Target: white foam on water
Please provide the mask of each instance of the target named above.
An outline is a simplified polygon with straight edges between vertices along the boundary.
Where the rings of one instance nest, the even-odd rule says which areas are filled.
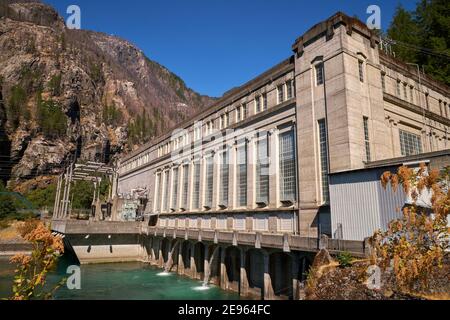
[[[205,286],[201,285],[203,286],[198,286],[193,288],[193,290],[198,291],[205,291],[210,289],[210,288],[209,286]]]
[[[161,272],[156,275],[158,276],[167,276],[171,275],[171,273],[164,271],[165,272]]]

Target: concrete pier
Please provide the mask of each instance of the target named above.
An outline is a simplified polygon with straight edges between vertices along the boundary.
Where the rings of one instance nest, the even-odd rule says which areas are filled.
[[[68,221],[52,221],[52,230],[65,235],[65,243],[71,247],[81,263],[121,262],[126,261],[141,261],[183,276],[204,281],[208,275],[208,283],[238,293],[243,297],[252,297],[266,300],[283,299],[300,299],[299,287],[304,273],[308,268],[315,254],[325,242],[315,239],[269,234],[210,232],[199,230],[180,230],[167,228],[163,229],[145,226],[144,223],[86,222],[66,220]],[[328,239],[327,246],[330,252],[337,252],[333,246],[339,245],[341,249],[349,251],[355,255],[363,256],[368,249],[364,247],[364,243],[342,241],[338,244],[334,244],[332,239]]]

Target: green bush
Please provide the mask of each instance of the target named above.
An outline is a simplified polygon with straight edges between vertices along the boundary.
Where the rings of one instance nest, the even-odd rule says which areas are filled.
[[[340,265],[340,267],[345,268],[351,266],[352,262],[354,259],[350,253],[348,252],[341,252],[337,257],[337,259]]]

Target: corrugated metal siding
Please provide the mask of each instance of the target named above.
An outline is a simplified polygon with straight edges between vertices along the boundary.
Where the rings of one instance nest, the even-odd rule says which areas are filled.
[[[397,211],[403,206],[405,198],[403,191],[399,189],[397,193],[393,193],[390,187],[385,190],[381,187],[380,178],[384,171],[389,171],[394,172],[396,168],[384,168],[382,169],[377,169],[357,171],[333,175],[330,178],[330,204],[331,210],[332,232],[333,238],[338,238],[339,224],[342,224],[342,238],[346,240],[357,240],[361,241],[370,236],[378,229],[385,229],[390,221],[397,218],[402,214]]]
[[[359,182],[345,183],[330,185],[332,232],[334,239],[340,223],[342,226],[342,235],[344,240],[362,240],[374,233],[372,232],[380,227],[380,220],[378,200],[378,183],[375,181],[369,181],[365,182]]]
[[[380,228],[383,230],[386,230],[389,222],[402,216],[401,210],[405,202],[406,195],[400,185],[395,193],[389,185],[385,190],[382,186],[380,182],[378,188],[379,197],[380,217],[381,224]]]

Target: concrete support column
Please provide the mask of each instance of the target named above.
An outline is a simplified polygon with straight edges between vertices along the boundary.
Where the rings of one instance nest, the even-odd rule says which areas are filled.
[[[190,276],[195,279],[197,276],[197,270],[195,262],[195,253],[196,255],[195,248],[195,243],[192,242],[191,244],[190,257]]]
[[[209,261],[209,247],[211,247],[207,244],[205,244],[204,259],[204,272],[205,278],[207,274],[208,275],[210,276],[211,272],[211,267]]]
[[[178,252],[178,259],[177,274],[181,275],[185,274],[185,269],[183,255],[183,243],[181,240],[179,245]]]
[[[156,242],[154,237],[151,237],[149,241],[150,241],[150,264],[154,264],[156,260],[156,255],[154,246]]]
[[[159,250],[158,257],[158,264],[157,262],[158,267],[162,268],[164,265],[164,260],[162,248],[163,243],[163,239],[162,238],[158,238],[158,252]]]
[[[270,265],[269,266],[270,260],[269,255],[268,253],[264,253],[264,257],[263,261],[264,265],[264,300],[273,300],[274,298],[274,293],[269,269]]]
[[[242,249],[240,251],[240,291],[239,289],[240,296],[247,296],[249,291],[249,287],[248,276],[246,268],[246,250]]]
[[[301,279],[299,279],[299,273],[300,263],[299,258],[296,254],[292,254],[291,256],[292,262],[292,287],[293,293],[292,291],[293,296],[293,300],[299,300],[300,298],[300,285]]]
[[[225,290],[227,290],[229,286],[229,282],[226,270],[225,259],[226,251],[224,247],[221,248],[220,263],[220,287]]]

